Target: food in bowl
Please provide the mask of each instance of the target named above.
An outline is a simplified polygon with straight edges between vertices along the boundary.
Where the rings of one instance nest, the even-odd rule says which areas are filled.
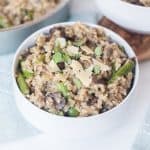
[[[112,41],[104,32],[103,28],[93,27],[80,23],[76,23],[74,24],[55,27],[50,30],[49,34],[41,34],[37,36],[35,44],[31,46],[19,57],[19,61],[16,72],[16,80],[20,89],[20,90],[29,101],[38,107],[50,113],[51,113],[63,116],[74,117],[83,117],[95,115],[105,112],[120,104],[127,95],[132,87],[132,83],[134,79],[134,73],[135,63],[134,58],[129,58],[122,46]]]
[[[59,0],[1,0],[0,3],[0,29],[18,25],[23,24],[30,21],[37,19],[42,16],[46,14],[49,11],[55,8],[59,2]]]
[[[150,0],[123,0],[129,2],[130,3],[143,6],[148,7],[150,7]]]

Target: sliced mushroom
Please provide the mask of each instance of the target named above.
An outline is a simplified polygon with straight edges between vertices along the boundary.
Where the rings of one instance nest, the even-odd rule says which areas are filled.
[[[54,104],[56,109],[58,110],[62,110],[65,106],[66,105],[66,101],[64,97],[62,97],[60,93],[57,92],[53,93],[47,93],[46,96],[46,100],[49,100],[50,97],[53,101],[53,105]]]
[[[108,81],[107,79],[103,78],[99,78],[98,76],[94,75],[92,79],[92,81],[96,84],[101,84],[106,85]]]
[[[102,104],[102,107],[99,112],[102,113],[103,113],[111,109],[110,105],[109,107],[108,105],[108,103],[107,105],[104,101]]]
[[[93,92],[92,95],[91,93],[87,102],[87,105],[90,106],[95,104],[96,102],[97,104],[98,96],[97,98]]]
[[[57,65],[59,68],[61,70],[65,69],[65,63],[64,62],[61,62],[57,63]]]

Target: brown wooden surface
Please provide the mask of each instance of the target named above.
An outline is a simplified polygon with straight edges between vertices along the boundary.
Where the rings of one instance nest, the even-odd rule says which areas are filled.
[[[137,55],[140,62],[141,61],[150,60],[150,35],[144,35],[140,34],[132,33],[120,27],[111,21],[104,17],[99,23],[99,24],[108,28],[114,31],[124,38],[132,47]]]

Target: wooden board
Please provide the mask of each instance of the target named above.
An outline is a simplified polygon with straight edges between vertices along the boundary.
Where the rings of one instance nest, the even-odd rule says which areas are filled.
[[[101,19],[103,20],[100,20],[99,24],[108,28],[119,34],[121,36],[131,45],[137,55],[137,56],[140,62],[141,61],[150,60],[150,35],[144,35],[140,34],[132,33],[120,27],[108,19],[104,17],[104,18]]]

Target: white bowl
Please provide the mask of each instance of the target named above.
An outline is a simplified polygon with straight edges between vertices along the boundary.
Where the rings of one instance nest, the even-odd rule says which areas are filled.
[[[117,24],[128,30],[139,33],[148,34],[150,34],[150,7],[145,7],[132,4],[125,2],[121,0],[97,0],[98,8],[99,6],[100,10],[104,15],[105,16]]]
[[[61,23],[49,26],[41,29],[30,36],[24,41],[18,49],[14,58],[12,70],[13,83],[16,102],[20,111],[27,120],[34,126],[42,131],[48,133],[55,138],[61,137],[70,138],[79,138],[87,137],[93,135],[105,133],[106,131],[113,130],[113,128],[120,125],[120,121],[126,117],[128,116],[128,114],[126,110],[129,109],[130,103],[130,102],[135,95],[135,88],[137,84],[139,73],[139,68],[138,63],[136,58],[135,76],[133,86],[127,97],[123,100],[123,102],[116,107],[102,114],[97,115],[88,117],[82,117],[74,118],[54,115],[40,109],[27,100],[24,96],[20,91],[16,82],[15,75],[16,69],[18,64],[18,60],[19,56],[23,53],[26,48],[34,44],[37,36],[38,35],[42,33],[49,33],[49,30],[56,26],[71,25],[75,23],[71,22],[69,23]],[[124,46],[129,57],[136,57],[135,54],[129,45],[119,36],[113,32],[105,28],[104,29],[105,31],[108,36],[118,43]],[[97,25],[89,24],[88,23],[89,26],[94,27],[98,27]]]

